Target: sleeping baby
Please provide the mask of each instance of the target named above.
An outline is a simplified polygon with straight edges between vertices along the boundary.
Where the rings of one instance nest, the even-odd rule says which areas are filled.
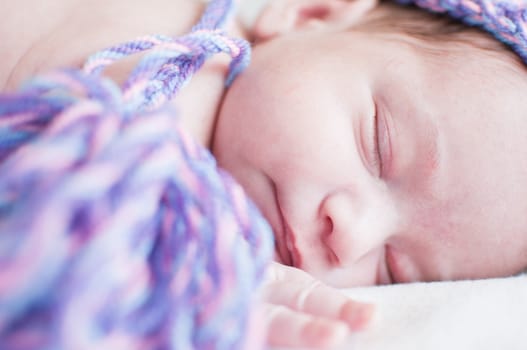
[[[227,94],[218,119],[212,149],[220,164],[234,175],[258,205],[273,227],[277,243],[277,257],[281,262],[304,270],[326,283],[340,287],[408,282],[484,278],[517,274],[527,266],[527,186],[524,179],[527,171],[526,104],[523,95],[527,87],[525,65],[511,50],[490,35],[445,18],[431,15],[420,10],[383,3],[374,7],[369,1],[277,1],[268,6],[254,26],[255,44],[253,63],[234,83]]]
[[[224,56],[209,60],[175,101],[183,125],[245,189],[269,223],[275,236],[275,258],[263,290],[265,316],[269,325],[268,343],[272,345],[324,347],[336,344],[350,333],[366,327],[372,317],[373,306],[349,300],[333,288],[425,281],[471,279],[515,275],[527,267],[527,120],[524,116],[527,100],[521,96],[527,89],[527,72],[520,55],[488,33],[450,18],[415,7],[371,0],[270,0],[248,29],[239,19],[230,24],[228,32],[253,43],[252,62],[226,90],[223,85],[228,61]],[[37,1],[21,14],[22,5],[8,4],[6,19],[1,25],[3,65],[0,71],[0,86],[10,92],[35,73],[58,67],[79,67],[90,53],[144,33],[183,34],[196,22],[204,8],[203,2],[155,0],[130,6],[126,0],[102,1],[95,3],[56,1],[52,12]],[[420,5],[435,11],[451,10],[489,25],[494,34],[512,43],[521,54],[526,49],[500,26],[515,25],[490,16],[506,5],[519,11],[526,7],[525,3],[465,1],[449,9],[439,1],[422,1]],[[103,74],[121,83],[141,57],[131,57],[110,66]],[[34,21],[49,10],[49,15]]]

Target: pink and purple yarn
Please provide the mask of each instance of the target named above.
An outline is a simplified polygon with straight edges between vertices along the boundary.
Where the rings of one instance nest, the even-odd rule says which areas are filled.
[[[0,95],[0,348],[12,350],[39,349],[257,349],[262,347],[261,338],[247,336],[253,334],[255,294],[272,253],[272,234],[268,225],[235,182],[216,166],[213,156],[194,142],[179,125],[174,112],[167,104],[210,56],[220,53],[230,54],[232,61],[228,84],[249,63],[250,47],[245,41],[228,37],[221,29],[233,10],[233,1],[217,0],[210,2],[201,20],[188,35],[179,38],[147,36],[102,51],[89,58],[82,70],[63,70],[34,78],[14,95]],[[437,12],[445,12],[470,24],[483,27],[511,46],[522,58],[527,59],[526,31],[527,7],[524,1],[473,0],[415,1],[399,0]],[[147,53],[122,87],[98,76],[104,67],[122,58],[143,51]]]
[[[233,349],[262,347],[261,338],[247,339],[247,334],[253,334],[255,293],[272,252],[272,234],[268,225],[235,182],[218,168],[211,154],[196,144],[180,127],[174,112],[164,102],[173,97],[209,56],[222,52],[232,56],[231,76],[235,75],[248,63],[249,47],[244,41],[227,37],[220,28],[233,8],[232,1],[213,1],[198,24],[187,36],[176,38],[154,36],[146,37],[105,50],[91,57],[82,71],[57,71],[33,79],[16,94],[0,96],[0,349]],[[121,88],[97,75],[103,67],[121,58],[145,50],[149,51]]]

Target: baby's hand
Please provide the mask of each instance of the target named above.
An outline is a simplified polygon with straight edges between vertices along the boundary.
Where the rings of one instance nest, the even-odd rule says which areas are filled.
[[[318,281],[304,271],[273,262],[268,271],[268,277],[264,284],[264,311],[268,326],[267,343],[272,346],[324,348],[337,345],[345,339],[350,332],[363,329],[370,321],[373,311],[373,305],[353,301],[337,290]]]

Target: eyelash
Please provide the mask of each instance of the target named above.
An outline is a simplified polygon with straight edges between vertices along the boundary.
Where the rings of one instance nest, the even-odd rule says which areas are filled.
[[[396,284],[397,282],[394,277],[391,267],[388,261],[387,254],[388,247],[387,246],[383,247],[385,248],[384,252],[385,256],[384,259],[385,257],[386,270],[388,274],[390,282],[390,284]]]
[[[373,153],[371,157],[374,169],[378,169],[378,177],[382,178],[383,171],[382,157],[380,153],[379,145],[379,141],[378,118],[378,113],[375,105],[375,114],[373,118],[373,129],[372,127],[373,133],[372,137],[373,139]]]

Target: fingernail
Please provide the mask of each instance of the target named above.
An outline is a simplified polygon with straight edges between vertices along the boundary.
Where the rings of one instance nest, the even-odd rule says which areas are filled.
[[[330,348],[342,343],[349,333],[349,329],[344,323],[338,322],[331,322],[320,320],[316,320],[318,321],[313,321],[306,325],[305,333],[307,336],[309,344],[315,347]]]
[[[358,303],[354,302],[349,302],[344,305],[341,311],[340,318],[348,323],[351,329],[355,331],[359,331],[365,329],[368,325],[372,319],[375,307],[373,304]]]

